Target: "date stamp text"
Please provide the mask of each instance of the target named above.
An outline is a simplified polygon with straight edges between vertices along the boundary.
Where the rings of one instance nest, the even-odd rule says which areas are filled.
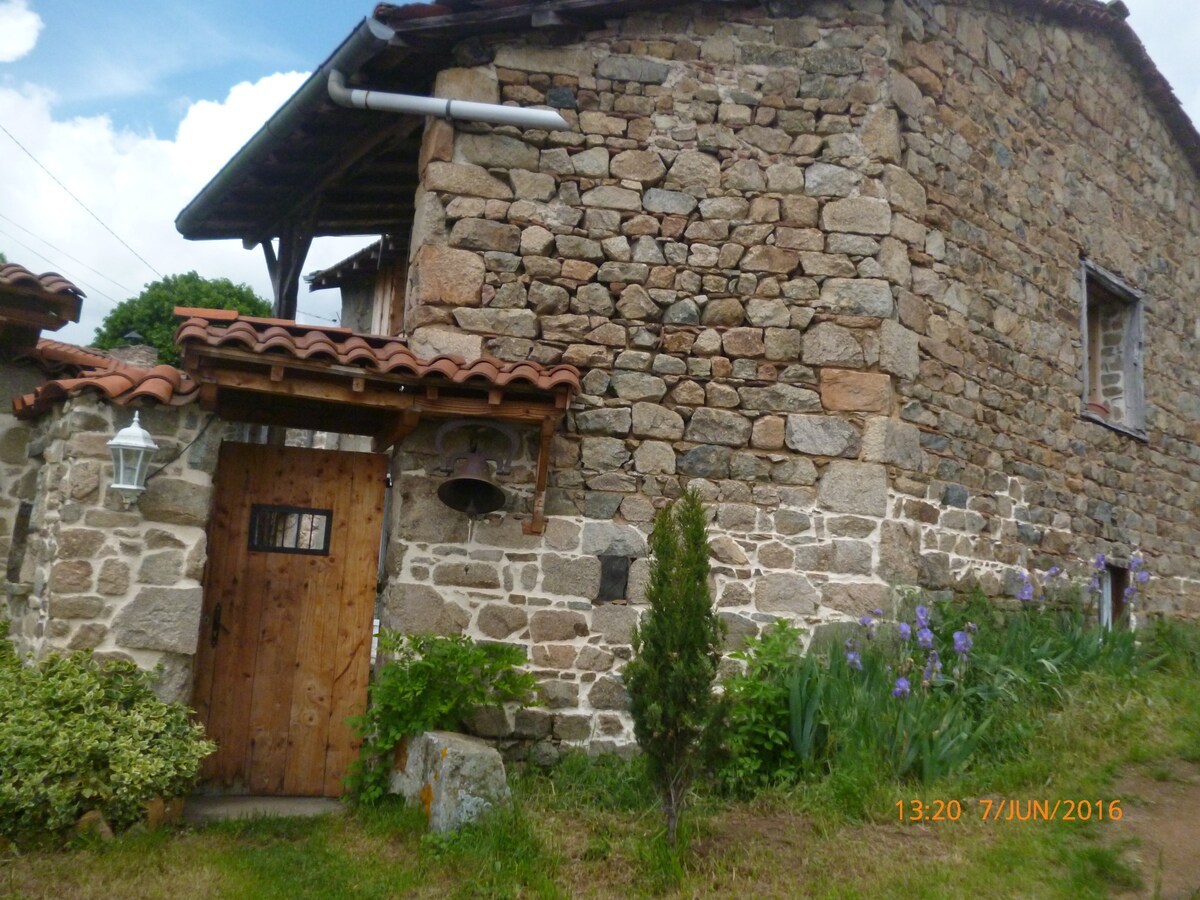
[[[900,800],[896,802],[900,822],[956,822],[973,815],[983,822],[1028,822],[1033,821],[1054,822],[1120,821],[1123,816],[1120,800],[1055,799],[980,798],[975,801],[976,809],[972,813],[971,802],[954,799]]]

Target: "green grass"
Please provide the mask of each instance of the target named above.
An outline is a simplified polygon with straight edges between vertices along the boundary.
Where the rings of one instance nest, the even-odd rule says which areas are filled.
[[[710,794],[695,797],[682,823],[680,850],[672,853],[663,840],[663,823],[641,761],[571,755],[549,772],[512,770],[515,805],[456,835],[426,835],[421,813],[393,801],[322,819],[259,819],[120,836],[110,843],[82,842],[62,851],[0,852],[0,898],[197,898],[580,897],[670,896],[928,898],[998,896],[1097,898],[1132,890],[1152,891],[1159,877],[1152,857],[1137,868],[1139,849],[1126,822],[981,822],[977,798],[1121,798],[1131,810],[1138,799],[1114,794],[1119,778],[1133,770],[1184,790],[1175,773],[1200,756],[1200,644],[1196,629],[1178,629],[1161,637],[1145,636],[1144,648],[1161,658],[1131,674],[1098,666],[1013,704],[1002,734],[962,772],[926,783],[889,781],[861,758],[821,779],[767,789],[745,800]],[[964,813],[958,822],[901,823],[895,803],[915,797],[961,800]]]

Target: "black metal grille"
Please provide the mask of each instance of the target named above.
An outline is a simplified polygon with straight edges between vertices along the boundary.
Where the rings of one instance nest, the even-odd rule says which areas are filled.
[[[332,510],[288,506],[255,504],[251,506],[250,521],[249,550],[259,552],[296,553],[310,555],[329,555]]]

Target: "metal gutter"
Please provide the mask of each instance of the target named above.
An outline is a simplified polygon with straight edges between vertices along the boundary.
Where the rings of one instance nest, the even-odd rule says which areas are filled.
[[[409,95],[362,88],[348,88],[344,73],[336,68],[329,72],[328,91],[331,99],[340,105],[352,108],[428,116],[514,126],[525,129],[565,130],[570,127],[560,114],[552,110]]]

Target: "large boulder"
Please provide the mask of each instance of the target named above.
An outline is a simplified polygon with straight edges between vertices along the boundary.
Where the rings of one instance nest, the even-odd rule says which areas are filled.
[[[498,751],[484,741],[456,733],[435,731],[411,737],[398,755],[390,786],[391,792],[402,795],[410,803],[419,803],[425,812],[430,829],[436,832],[453,831],[475,821],[494,807],[507,804],[511,799],[502,760]]]

